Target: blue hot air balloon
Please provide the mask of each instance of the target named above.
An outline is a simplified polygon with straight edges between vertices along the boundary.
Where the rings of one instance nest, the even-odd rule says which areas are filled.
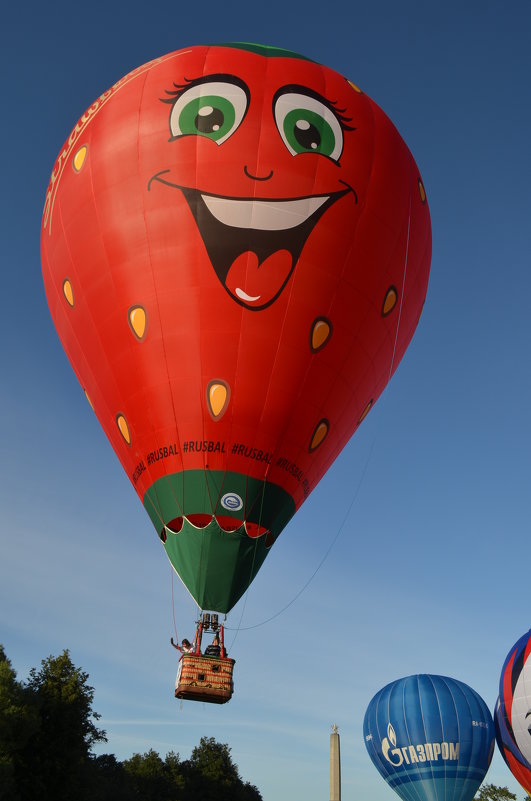
[[[494,725],[489,709],[481,697],[467,685],[457,680],[443,676],[422,674],[402,678],[387,685],[373,697],[366,712],[364,722],[364,740],[371,759],[382,776],[404,801],[470,801],[483,780],[490,764],[494,748]]]

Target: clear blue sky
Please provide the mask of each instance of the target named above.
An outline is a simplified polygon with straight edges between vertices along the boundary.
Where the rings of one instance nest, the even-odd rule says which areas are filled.
[[[230,744],[243,777],[259,786],[266,801],[321,801],[328,798],[328,749],[330,725],[336,721],[342,737],[343,799],[390,801],[394,796],[369,762],[362,736],[362,717],[373,694],[390,680],[419,671],[450,675],[472,685],[493,709],[501,666],[511,644],[531,626],[529,489],[531,478],[531,320],[528,307],[531,242],[531,4],[526,0],[447,2],[379,0],[315,4],[281,1],[216,3],[137,2],[37,3],[11,4],[3,13],[0,51],[2,91],[2,228],[0,570],[0,638],[21,678],[46,655],[70,648],[74,662],[88,671],[109,741],[105,749],[122,759],[153,746],[163,754],[172,749],[186,759],[203,734]],[[176,703],[172,696],[176,658],[168,640],[173,632],[170,567],[147,517],[88,406],[55,334],[45,301],[40,269],[39,230],[45,191],[56,154],[81,113],[104,90],[131,69],[156,56],[192,44],[231,40],[256,41],[293,49],[344,73],[382,106],[400,130],[419,164],[430,202],[434,239],[431,281],[424,313],[416,336],[392,382],[355,437],[281,537],[248,594],[230,616],[228,642],[236,662],[236,695],[227,707]],[[195,607],[177,579],[175,605],[179,636],[191,636]],[[288,605],[315,570],[349,513],[332,551],[306,591],[285,612],[266,625],[249,629]],[[523,793],[497,753],[487,779]]]

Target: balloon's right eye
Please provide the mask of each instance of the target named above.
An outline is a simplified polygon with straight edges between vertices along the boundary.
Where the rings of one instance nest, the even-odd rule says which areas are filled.
[[[242,122],[247,110],[248,100],[246,93],[241,87],[235,84],[223,81],[210,81],[192,86],[181,93],[173,105],[170,115],[170,129],[173,138],[189,135],[199,135],[211,139],[219,145],[228,139],[236,130]]]

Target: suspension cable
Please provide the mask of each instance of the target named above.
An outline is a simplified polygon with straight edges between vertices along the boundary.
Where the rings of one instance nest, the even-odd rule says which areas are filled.
[[[243,627],[241,624],[247,600],[248,588],[245,594],[242,612],[239,623],[235,630],[225,626],[226,630],[232,631],[236,631],[232,644],[233,645],[239,631],[246,631],[260,627],[270,622],[285,612],[302,594],[313,580],[323,565],[343,530],[349,517],[360,490],[371,460],[375,443],[375,439],[373,439],[367,459],[353,496],[341,523],[338,528],[336,533],[316,568],[312,574],[306,582],[286,605],[270,617],[258,623],[248,626]]]

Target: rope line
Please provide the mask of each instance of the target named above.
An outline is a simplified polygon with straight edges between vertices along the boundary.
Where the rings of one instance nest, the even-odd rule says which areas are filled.
[[[249,576],[249,580],[245,592],[241,615],[230,646],[230,650],[232,651],[234,644],[241,629],[241,625],[246,607],[250,585],[252,583],[258,543],[258,537],[256,537],[254,542],[253,557]],[[266,480],[262,479],[262,488],[258,527],[260,528],[262,521],[262,517],[265,493],[266,485]],[[228,628],[227,630],[235,631],[232,629]]]
[[[178,635],[177,631],[175,613],[174,589],[174,571],[172,566],[170,562],[171,582],[172,602],[172,606],[173,624],[176,641],[177,645],[179,642]]]
[[[302,587],[291,600],[291,601],[273,615],[266,619],[256,624],[250,626],[242,627],[241,622],[247,601],[248,587],[245,595],[242,613],[237,629],[232,629],[226,626],[226,630],[236,632],[231,648],[239,631],[248,631],[262,626],[270,622],[285,612],[302,594],[313,580],[326,560],[339,537],[349,517],[362,485],[372,457],[375,443],[375,439],[373,439],[367,459],[354,494],[336,534],[314,572]]]

